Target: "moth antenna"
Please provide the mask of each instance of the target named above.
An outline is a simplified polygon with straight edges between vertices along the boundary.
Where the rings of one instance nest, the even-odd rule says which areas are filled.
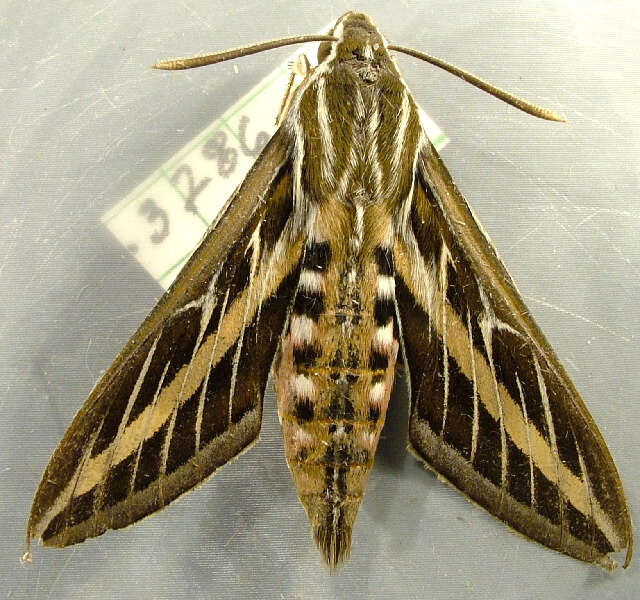
[[[153,65],[151,68],[167,70],[178,70],[194,68],[214,64],[276,48],[289,45],[319,41],[337,41],[336,37],[328,35],[304,35],[274,39],[254,44],[237,47],[214,53],[209,55],[175,59],[161,61]]]
[[[534,105],[503,90],[456,66],[436,57],[417,51],[413,49],[395,45],[389,45],[387,50],[401,52],[429,63],[441,68],[514,107],[522,111],[542,119],[560,122],[565,122],[564,118],[547,109]]]
[[[295,61],[290,61],[289,67],[290,69],[290,74],[286,90],[275,122],[276,126],[280,124],[284,118],[292,99],[294,88],[293,86],[296,76],[305,77],[308,75],[311,70],[311,65],[305,54],[302,54],[296,57]]]

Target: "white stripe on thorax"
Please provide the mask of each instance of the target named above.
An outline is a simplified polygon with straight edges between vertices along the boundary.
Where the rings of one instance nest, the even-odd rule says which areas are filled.
[[[377,136],[379,132],[380,120],[378,104],[375,99],[373,103],[373,110],[368,125],[368,133],[370,144],[368,160],[374,179],[374,196],[377,201],[381,199],[382,180],[383,178],[378,156],[378,149]]]
[[[330,124],[330,118],[327,105],[326,94],[326,81],[324,76],[317,79],[317,111],[321,145],[321,166],[323,178],[328,182],[332,188],[335,184],[335,173],[334,169],[335,159],[335,153]]]
[[[409,95],[406,89],[403,86],[402,91],[402,99],[398,121],[398,128],[396,129],[395,140],[395,145],[393,159],[394,172],[399,168],[402,158],[405,152],[405,140],[409,119],[411,112],[410,108]]]

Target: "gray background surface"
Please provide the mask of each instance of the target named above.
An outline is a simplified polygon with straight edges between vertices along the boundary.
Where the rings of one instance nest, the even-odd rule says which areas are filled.
[[[34,491],[51,453],[94,383],[159,297],[161,289],[99,222],[104,213],[287,55],[285,49],[240,60],[213,68],[164,74],[148,69],[156,59],[211,51],[282,35],[314,32],[349,8],[367,11],[392,42],[427,51],[457,64],[513,92],[567,116],[568,124],[546,123],[524,115],[436,69],[402,55],[397,61],[417,100],[453,140],[442,154],[453,176],[486,227],[535,316],[574,379],[616,459],[636,524],[640,500],[638,369],[640,365],[640,202],[638,197],[640,112],[639,9],[636,1],[594,1],[402,2],[226,2],[203,0],[165,3],[142,1],[4,2],[0,12],[0,409],[0,598],[640,598],[640,557],[626,571],[609,574],[522,539],[433,476],[406,452],[406,387],[399,381],[356,528],[351,561],[330,577],[311,541],[310,529],[285,464],[272,387],[267,393],[261,443],[205,484],[159,514],[127,528],[61,551],[34,547],[34,563],[21,566],[25,524]]]

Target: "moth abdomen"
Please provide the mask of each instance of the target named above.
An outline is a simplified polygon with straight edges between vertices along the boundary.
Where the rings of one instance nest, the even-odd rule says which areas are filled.
[[[316,237],[324,242],[308,241],[288,332],[284,339],[276,377],[279,412],[285,443],[286,457],[300,498],[309,516],[315,541],[332,569],[349,555],[352,530],[372,465],[386,414],[394,373],[398,343],[395,338],[393,315],[394,303],[393,261],[390,249],[385,251],[378,245],[363,245],[362,240],[363,223],[370,218],[363,206],[356,204],[350,207],[338,206],[336,212],[342,209],[342,223],[351,220],[353,235],[344,238],[345,228],[322,228],[322,220],[314,224]]]

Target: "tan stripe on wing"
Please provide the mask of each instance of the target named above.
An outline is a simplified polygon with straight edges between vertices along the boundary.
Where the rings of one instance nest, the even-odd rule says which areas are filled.
[[[511,396],[503,384],[496,380],[490,366],[480,351],[474,348],[473,356],[469,351],[469,334],[466,326],[448,302],[446,315],[449,355],[455,360],[464,376],[472,382],[474,375],[474,366],[479,399],[494,420],[499,423],[501,404],[504,429],[516,446],[531,458],[537,467],[548,480],[558,485],[560,490],[581,513],[588,517],[593,515],[598,526],[614,547],[621,547],[621,542],[613,524],[596,499],[587,493],[584,481],[573,473],[566,465],[556,459],[553,449],[534,425],[524,417],[518,402]],[[409,255],[405,244],[397,238],[394,247],[394,254],[396,269],[425,313],[430,315],[430,319],[438,334],[442,338],[442,319],[438,311],[429,310],[432,300],[430,296],[433,292],[417,282],[429,281],[429,273],[420,254]],[[441,302],[442,290],[436,290],[436,306]]]
[[[260,287],[253,287],[254,294],[249,295],[246,289],[235,298],[221,322],[218,331],[211,334],[204,340],[188,365],[183,366],[158,394],[154,405],[147,405],[133,421],[127,424],[112,443],[100,453],[81,462],[74,475],[33,529],[32,537],[40,537],[55,516],[61,513],[70,500],[89,491],[102,481],[108,466],[114,467],[134,453],[138,453],[141,443],[152,437],[167,421],[181,403],[192,397],[206,377],[211,368],[216,365],[237,340],[247,314],[247,322],[253,319],[261,300],[256,291]],[[283,278],[297,265],[303,244],[299,240],[291,245],[290,250],[285,256],[280,256],[280,263],[273,268],[263,262],[255,275],[259,278],[264,274],[266,281],[263,290],[267,297],[275,293]]]

